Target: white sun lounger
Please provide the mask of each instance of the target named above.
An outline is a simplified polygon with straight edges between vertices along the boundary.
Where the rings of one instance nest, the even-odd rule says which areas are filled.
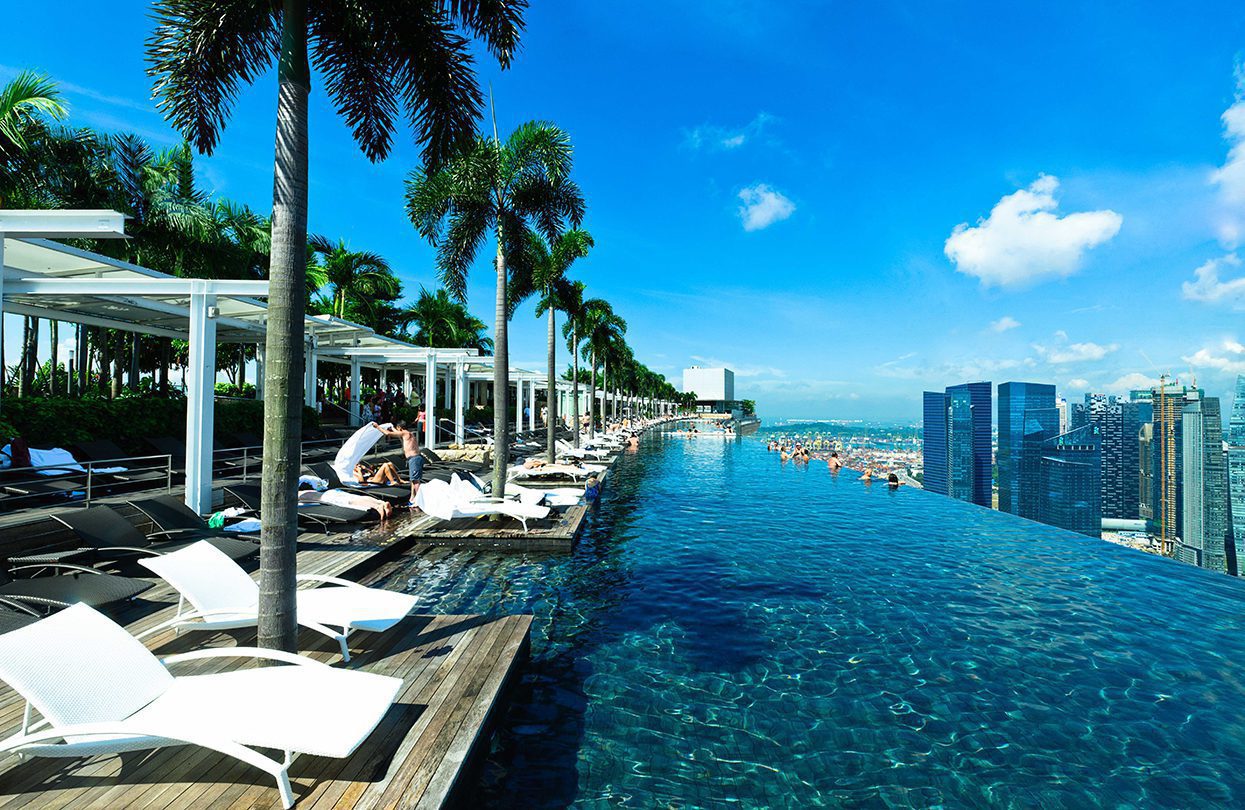
[[[78,758],[185,745],[205,747],[259,768],[275,778],[284,808],[294,805],[287,769],[298,754],[342,758],[352,754],[387,713],[403,680],[364,672],[339,670],[299,655],[255,648],[211,648],[159,659],[124,629],[85,604],[76,604],[36,623],[0,636],[0,678],[28,701],[20,732],[0,741],[0,754]],[[293,665],[254,668],[175,678],[164,665],[201,659],[224,657],[259,658]],[[282,761],[260,754],[256,747],[285,752]]]
[[[546,505],[552,507],[563,507],[576,505],[581,501],[583,494],[582,488],[566,487],[543,489],[538,489],[526,487],[513,482],[508,482],[505,494],[507,498],[513,498],[521,503],[536,505]],[[473,473],[468,472],[466,481],[474,486],[481,495],[487,496],[489,485]]]
[[[606,470],[605,466],[588,464],[580,466],[561,464],[546,464],[536,468],[528,468],[518,464],[508,470],[508,480],[518,480],[555,477],[568,477],[574,479],[583,479],[593,475],[597,475]]]
[[[421,485],[417,493],[416,503],[420,510],[429,515],[446,521],[464,517],[478,517],[501,514],[521,521],[525,534],[528,530],[527,520],[546,518],[550,513],[549,507],[497,499],[480,495],[471,484],[458,479],[459,487],[456,491],[454,484],[436,480],[427,481]],[[465,487],[473,492],[475,496],[460,487]]]
[[[207,542],[199,542],[178,551],[138,561],[174,586],[181,596],[176,617],[144,632],[140,637],[171,627],[178,630],[225,629],[255,626],[258,621],[259,587],[243,569]],[[319,587],[297,590],[297,621],[299,625],[323,634],[338,641],[344,662],[350,660],[347,636],[352,630],[383,631],[391,628],[410,613],[417,601],[415,597],[387,590],[367,587],[337,577],[299,574],[298,581],[325,583]],[[187,600],[194,610],[184,610]]]

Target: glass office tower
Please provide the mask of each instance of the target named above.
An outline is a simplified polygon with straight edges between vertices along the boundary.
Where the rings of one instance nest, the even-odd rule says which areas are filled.
[[[1028,420],[1032,419],[1043,425],[1054,425],[1049,436],[1057,435],[1060,413],[1056,405],[1055,386],[1048,384],[1017,382],[1008,382],[999,384],[997,410],[998,446],[996,461],[998,472],[998,510],[1021,515],[1022,492],[1026,484],[1035,488],[1036,481],[1024,476],[1026,466],[1023,459]]]
[[[923,420],[923,488],[928,491],[944,495],[948,495],[947,448],[947,398],[944,392],[924,392]]]
[[[1229,427],[1227,457],[1230,493],[1229,502],[1238,571],[1245,566],[1245,374],[1237,377]]]
[[[947,388],[947,419],[948,495],[989,508],[992,504],[992,461],[991,454],[992,386],[991,382],[974,382]]]
[[[1037,519],[1041,522],[1094,537],[1101,537],[1101,438],[1097,427],[1091,423],[1044,441],[1040,463],[1040,494]]]

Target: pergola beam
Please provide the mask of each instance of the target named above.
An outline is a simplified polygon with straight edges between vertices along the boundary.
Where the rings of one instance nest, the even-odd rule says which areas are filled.
[[[37,278],[28,276],[20,279],[5,279],[4,290],[6,295],[110,296],[141,296],[183,298],[193,295],[266,297],[268,293],[268,281],[216,280],[168,278],[134,279],[122,279],[79,277],[49,277]]]

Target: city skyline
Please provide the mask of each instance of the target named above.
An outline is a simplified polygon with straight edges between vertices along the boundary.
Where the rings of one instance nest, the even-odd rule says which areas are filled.
[[[1225,3],[1200,4],[1174,20],[1163,7],[1087,8],[1075,3],[991,10],[991,24],[1016,36],[986,37],[970,6],[919,18],[901,5],[799,10],[746,1],[660,6],[640,3],[621,11],[568,3],[534,6],[517,69],[503,73],[481,59],[503,131],[531,116],[558,120],[576,142],[578,178],[595,202],[587,226],[602,243],[577,273],[627,315],[641,354],[670,379],[692,363],[733,367],[740,395],[757,400],[762,417],[919,419],[919,392],[951,380],[1014,376],[1048,379],[1073,396],[1092,390],[1121,394],[1169,370],[1231,403],[1231,378],[1245,366],[1245,283],[1236,244],[1245,212],[1245,113],[1236,79],[1245,24]],[[0,78],[30,66],[62,82],[74,124],[137,132],[164,147],[176,139],[153,105],[141,55],[148,23],[144,4],[122,4],[104,19],[84,2],[61,4],[65,40],[104,37],[114,46],[106,63],[79,49],[47,49],[34,38],[16,38],[0,61]],[[410,289],[436,286],[432,252],[412,231],[396,201],[417,149],[401,137],[389,162],[373,166],[360,157],[321,93],[312,103],[312,230],[339,233],[355,248],[389,256]],[[263,210],[271,196],[272,96],[261,82],[242,94],[217,156],[203,160],[205,185]],[[543,353],[538,329],[515,329],[515,365],[540,367]],[[468,302],[477,313],[490,311],[489,275],[482,265],[469,281]],[[1102,39],[1139,43],[1147,58],[1102,59]],[[652,14],[673,15],[670,26],[638,39],[621,32]],[[14,29],[41,25],[42,8],[31,4],[8,10]],[[1062,53],[1066,58],[1033,66],[1014,57],[1018,47]],[[860,49],[863,31],[888,31],[879,48]],[[779,31],[797,58],[767,47]],[[674,32],[697,30],[694,47]],[[515,318],[534,319],[529,305]]]

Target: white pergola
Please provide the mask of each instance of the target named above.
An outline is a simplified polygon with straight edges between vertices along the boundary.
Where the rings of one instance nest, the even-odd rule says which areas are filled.
[[[211,506],[215,363],[216,343],[248,343],[258,345],[258,396],[262,399],[263,349],[267,306],[260,300],[268,295],[268,281],[184,279],[48,240],[75,238],[124,238],[124,216],[114,211],[0,211],[0,316],[7,313],[186,340],[189,344],[189,364],[186,370],[186,503],[201,513]],[[404,394],[411,398],[415,376],[423,376],[423,401],[428,408],[424,440],[429,448],[437,445],[435,405],[441,392],[444,406],[453,408],[455,443],[464,443],[468,391],[472,382],[492,381],[494,358],[468,349],[436,349],[420,347],[378,334],[364,326],[329,316],[307,316],[304,321],[305,401],[311,408],[317,405],[318,366],[321,361],[349,366],[351,423],[359,424],[361,368],[377,368],[386,380],[391,369],[401,371]],[[516,401],[516,429],[522,431],[524,406],[528,409],[527,431],[536,428],[536,390],[542,388],[551,399],[546,373],[512,368],[509,373]],[[559,380],[555,384],[560,416],[568,417],[572,383]],[[597,402],[612,401],[615,414],[622,394],[597,391]],[[673,403],[651,402],[658,414],[673,413]],[[632,397],[624,403],[634,408],[640,402]],[[0,328],[0,355],[3,359],[3,334]],[[581,398],[588,387],[580,385]]]

